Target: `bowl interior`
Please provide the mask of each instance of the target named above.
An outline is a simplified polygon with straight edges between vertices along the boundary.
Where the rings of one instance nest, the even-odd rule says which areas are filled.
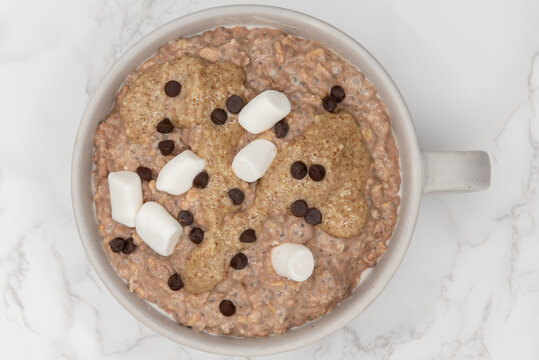
[[[408,111],[400,93],[388,75],[372,55],[354,40],[334,27],[304,14],[285,9],[265,6],[226,6],[200,11],[175,20],[159,28],[142,39],[125,53],[108,72],[88,105],[76,137],[72,165],[72,199],[75,218],[80,236],[90,261],[99,277],[117,300],[136,318],[157,332],[181,344],[204,351],[230,355],[253,356],[280,352],[307,345],[344,326],[368,306],[387,284],[398,267],[408,246],[415,225],[421,192],[421,164],[416,137]],[[280,335],[263,338],[248,339],[226,336],[216,336],[197,332],[179,325],[169,317],[128,291],[127,285],[115,272],[102,248],[99,234],[97,230],[93,204],[92,173],[93,138],[97,127],[111,109],[117,92],[127,75],[165,43],[178,37],[193,35],[220,26],[232,26],[237,25],[280,28],[293,35],[320,41],[362,71],[378,91],[391,116],[393,132],[399,148],[402,177],[402,201],[397,225],[386,252],[376,265],[360,283],[352,295],[327,315]]]

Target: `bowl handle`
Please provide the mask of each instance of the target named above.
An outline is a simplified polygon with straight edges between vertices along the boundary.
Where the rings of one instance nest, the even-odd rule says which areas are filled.
[[[489,155],[483,151],[460,151],[444,152],[422,151],[423,177],[423,193],[444,192],[468,192],[485,190],[489,188],[491,180],[491,167]]]

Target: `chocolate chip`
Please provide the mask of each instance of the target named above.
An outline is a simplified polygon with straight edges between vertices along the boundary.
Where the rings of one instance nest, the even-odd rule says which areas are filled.
[[[304,163],[300,161],[295,161],[291,166],[290,170],[292,177],[299,180],[305,177],[307,173],[307,167]]]
[[[172,140],[164,140],[158,143],[158,147],[161,152],[162,155],[165,156],[171,154],[174,149],[175,144],[174,143]]]
[[[278,138],[282,138],[286,136],[289,130],[289,126],[286,121],[283,120],[285,119],[282,119],[275,124],[274,128],[275,136]]]
[[[302,200],[296,200],[291,206],[291,211],[294,216],[299,217],[304,217],[307,213],[308,207],[306,202]]]
[[[228,116],[225,110],[221,109],[222,108],[218,108],[214,110],[213,110],[210,117],[212,122],[217,125],[224,125],[227,120]]]
[[[120,237],[117,237],[110,241],[109,240],[109,245],[111,249],[114,253],[118,253],[122,251],[124,249],[125,245],[126,244],[124,239]]]
[[[316,225],[320,223],[322,219],[322,215],[318,209],[314,208],[309,208],[305,216],[305,220],[308,224],[312,225]]]
[[[136,249],[136,246],[133,241],[133,238],[129,237],[131,238],[126,239],[124,248],[122,250],[123,254],[127,254],[126,255],[133,253]]]
[[[168,285],[171,290],[176,291],[177,291],[183,288],[183,282],[179,274],[175,273],[169,277],[168,281]]]
[[[219,305],[219,309],[222,314],[223,315],[229,317],[227,316],[231,316],[235,313],[236,309],[235,305],[229,300],[223,300]]]
[[[181,210],[178,214],[178,220],[182,226],[188,226],[192,224],[194,220],[194,218],[191,212],[187,210]]]
[[[341,86],[337,85],[336,85],[332,87],[330,91],[330,94],[336,98],[337,102],[339,102],[343,101],[346,95],[344,90]]]
[[[193,182],[193,186],[201,189],[206,187],[208,183],[209,179],[209,174],[208,176],[207,172],[201,172],[194,178]]]
[[[174,127],[170,120],[167,118],[166,118],[162,120],[156,125],[156,128],[159,133],[166,134],[172,132],[174,129]]]
[[[312,165],[309,169],[309,175],[311,179],[318,182],[319,181],[323,180],[325,176],[325,170],[323,166],[316,164],[317,165]]]
[[[244,106],[243,101],[240,96],[235,95],[233,95],[228,98],[226,102],[226,106],[229,112],[233,114],[237,114],[242,110],[243,106]]]
[[[136,169],[136,171],[137,173],[142,180],[148,181],[152,180],[152,172],[149,168],[141,166]]]
[[[197,227],[193,227],[190,231],[189,236],[190,240],[194,243],[196,244],[200,244],[203,241],[204,237],[204,232],[201,228]]]
[[[246,267],[248,263],[248,259],[246,255],[241,252],[237,254],[231,259],[230,266],[236,270],[240,270]]]
[[[232,188],[234,189],[229,190],[227,194],[232,201],[234,205],[241,205],[244,200],[244,193],[238,188]]]
[[[175,97],[179,95],[181,90],[181,85],[178,81],[171,80],[166,83],[164,87],[164,91],[167,96],[171,97]]]
[[[240,242],[245,243],[251,243],[255,242],[257,238],[256,235],[255,230],[250,228],[242,232],[240,236]]]
[[[333,113],[335,110],[338,102],[335,96],[329,95],[325,97],[322,102],[323,108],[327,111]]]

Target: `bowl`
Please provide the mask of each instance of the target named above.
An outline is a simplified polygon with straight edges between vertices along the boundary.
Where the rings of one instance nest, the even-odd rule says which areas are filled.
[[[74,216],[80,237],[90,263],[105,286],[119,302],[137,319],[158,333],[180,344],[200,350],[224,355],[247,356],[265,355],[295,349],[314,342],[343,327],[369,306],[386,286],[398,268],[406,252],[414,231],[422,193],[438,191],[470,191],[487,189],[490,183],[490,164],[488,154],[479,151],[457,152],[429,152],[420,150],[411,118],[402,96],[390,77],[380,64],[367,50],[351,37],[331,25],[305,14],[282,8],[267,6],[235,5],[212,8],[196,12],[169,22],[144,37],[123,54],[107,73],[88,104],[75,139],[71,171],[71,187]],[[365,272],[363,278],[351,296],[326,315],[282,334],[259,338],[246,338],[200,333],[180,325],[168,316],[129,291],[127,285],[116,273],[103,250],[97,226],[93,201],[92,172],[93,139],[98,125],[112,108],[117,92],[128,74],[154,53],[162,44],[179,37],[194,35],[219,26],[237,26],[279,28],[292,35],[319,41],[359,69],[375,87],[386,106],[391,118],[392,129],[399,151],[402,180],[401,189],[401,202],[397,224],[386,251],[379,259],[377,265]]]

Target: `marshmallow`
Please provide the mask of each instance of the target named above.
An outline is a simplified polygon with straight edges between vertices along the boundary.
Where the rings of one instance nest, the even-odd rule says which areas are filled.
[[[243,107],[238,116],[238,120],[240,124],[244,129],[253,134],[257,134],[271,128],[279,121],[289,114],[291,110],[291,105],[286,95],[280,92],[273,90],[266,90],[258,95],[250,101],[247,105]]]
[[[134,172],[127,171],[109,172],[108,180],[110,195],[111,211],[113,220],[129,227],[134,227],[137,213],[143,201],[141,185],[141,181],[139,175]]]
[[[156,252],[163,256],[167,256],[171,255],[178,240],[183,230],[179,223],[168,212],[163,206],[156,202],[145,202],[140,208],[136,217],[136,231],[142,240]]]
[[[274,269],[277,274],[292,280],[300,282],[308,279],[312,274],[314,267],[314,259],[311,250],[306,246],[298,244],[284,243],[273,248],[271,255],[272,264]]]
[[[270,141],[262,139],[256,139],[247,145],[238,152],[234,158],[232,164],[232,168],[237,177],[248,182],[252,182],[262,177],[271,164],[277,152],[276,146]]]
[[[189,150],[186,150],[181,153],[165,164],[158,175],[156,182],[156,187],[158,190],[166,192],[173,195],[180,195],[188,191],[191,187],[194,179],[204,168],[205,164],[205,160],[197,156],[196,154]]]

